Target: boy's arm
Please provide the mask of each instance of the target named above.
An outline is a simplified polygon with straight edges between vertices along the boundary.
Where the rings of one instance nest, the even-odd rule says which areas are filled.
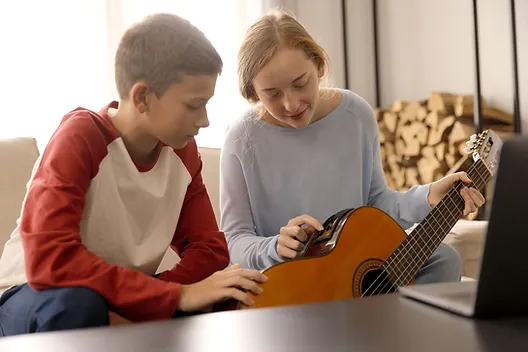
[[[225,269],[229,264],[229,254],[224,233],[219,231],[212,205],[202,178],[202,164],[196,144],[193,140],[184,151],[176,151],[186,165],[192,178],[186,194],[176,231],[172,241],[172,247],[181,259],[172,269],[161,273],[158,279],[186,284],[190,284],[203,280],[217,271]]]
[[[20,234],[23,243],[28,283],[32,288],[39,290],[55,287],[70,287],[77,286],[89,288],[103,296],[116,313],[131,321],[153,320],[170,318],[178,308],[180,295],[180,284],[158,280],[140,272],[110,264],[90,251],[83,245],[80,234],[80,224],[82,219],[86,193],[91,180],[97,174],[100,161],[104,158],[106,151],[106,143],[102,134],[90,118],[74,118],[63,124],[50,140],[30,183],[24,203],[20,226]]]

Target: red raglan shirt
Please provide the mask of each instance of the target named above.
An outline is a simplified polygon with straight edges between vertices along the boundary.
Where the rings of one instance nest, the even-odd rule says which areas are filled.
[[[0,290],[25,283],[38,290],[54,287],[83,286],[96,291],[106,299],[113,311],[131,321],[169,319],[178,308],[181,285],[197,282],[229,265],[229,255],[224,234],[219,231],[211,203],[201,176],[202,164],[194,139],[179,151],[160,144],[154,163],[142,166],[132,160],[108,115],[108,110],[117,108],[116,101],[96,113],[80,107],[65,116],[34,167],[17,225],[5,247],[0,262]],[[169,246],[182,258],[172,270],[163,272],[157,278],[153,278]]]

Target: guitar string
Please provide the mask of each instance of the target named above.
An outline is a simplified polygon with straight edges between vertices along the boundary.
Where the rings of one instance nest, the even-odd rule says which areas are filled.
[[[388,258],[390,259],[384,263],[386,263],[385,268],[381,268],[385,271],[386,276],[379,275],[378,277],[365,291],[362,296],[366,295],[370,291],[380,278],[382,278],[381,282],[374,288],[372,293],[376,293],[381,287],[381,291],[387,288],[387,285],[397,285],[403,272],[399,274],[395,271],[390,270],[397,264],[392,264],[391,257]],[[400,259],[399,257],[405,258],[409,260],[404,263],[407,265],[416,264],[415,259],[411,256],[407,256],[410,252],[412,247],[405,247],[404,243],[403,248],[400,245],[392,256],[393,260]],[[409,245],[413,245],[412,241],[417,242],[417,240],[412,237],[407,237],[406,240]],[[426,218],[423,224],[428,225],[430,217],[426,217]],[[439,208],[435,208],[435,214]],[[448,192],[448,197],[452,196]],[[394,278],[394,274],[397,274],[396,278]],[[397,263],[396,261],[393,263]]]
[[[383,278],[376,288],[371,292],[374,294],[378,291],[381,285],[383,285],[380,292],[383,292],[383,290],[387,289],[387,285],[390,285],[389,289],[395,285],[392,283],[390,278],[383,276]],[[395,283],[397,286],[402,285],[398,283],[401,279],[401,276],[408,273],[405,271],[400,273],[400,275],[396,277]],[[418,243],[418,237],[408,237],[409,239],[408,244],[411,246],[413,239],[415,243]],[[411,257],[412,258],[406,257],[412,260],[412,264],[418,269],[418,264],[415,259]],[[362,296],[363,296],[371,289],[373,284],[381,277],[381,274],[365,292]],[[452,200],[453,192],[449,191],[447,195],[449,200]],[[462,199],[463,199],[456,188],[454,193],[458,195]],[[390,267],[388,265],[385,270],[387,271],[386,274],[388,275],[392,274],[386,270]],[[429,218],[425,220],[425,225],[429,225],[428,220],[429,222]],[[437,212],[442,212],[441,206],[440,208],[439,206]],[[400,249],[396,255],[400,255],[402,251]],[[442,228],[442,230],[447,231],[443,227],[439,224]],[[445,202],[440,205],[447,205]],[[450,208],[445,209],[450,211]],[[429,236],[429,241],[431,238]],[[409,249],[407,252],[411,251]],[[408,247],[411,248],[413,247]],[[403,279],[402,282],[403,284]]]
[[[382,291],[387,288],[387,285],[394,285],[395,284],[398,286],[406,282],[402,280],[402,276],[408,275],[410,272],[414,272],[416,269],[419,269],[419,261],[416,261],[415,258],[407,256],[408,259],[411,259],[410,263],[407,263],[407,269],[403,271],[400,269],[399,274],[395,271],[393,273],[397,274],[396,280],[394,280],[394,277],[391,278],[395,281],[393,284],[390,279],[384,276],[382,281],[376,286],[376,288],[373,290],[373,293],[377,292],[381,285],[384,286],[381,288]],[[449,227],[449,221],[446,221],[444,210],[447,210],[449,213],[448,215],[453,215],[452,211],[453,209],[452,207],[447,207],[448,204],[446,202],[440,204],[440,207],[435,208],[436,212],[435,213],[440,213],[444,220],[444,224],[440,224],[434,216],[426,218],[424,223],[422,223],[423,225],[417,225],[421,227],[418,228],[418,232],[428,226],[432,227],[430,222],[433,218],[443,232],[449,231],[450,227]],[[476,185],[485,179],[481,175],[478,162],[472,165],[468,171],[468,174],[472,174],[472,171],[475,170],[477,174],[476,177],[470,177],[475,185]],[[447,199],[454,202],[452,197],[457,197],[457,201],[459,199],[463,200],[463,197],[460,195],[459,190],[456,188],[462,184],[460,182],[452,190],[447,193]],[[394,255],[394,260],[403,255],[405,256],[407,254],[411,251],[411,248],[416,248],[416,247],[405,247],[402,250],[400,246]],[[408,245],[413,245],[418,243],[419,237],[414,236],[407,237],[408,240],[407,242]],[[389,261],[384,269],[387,275],[391,274],[388,269],[392,269],[393,267],[397,267],[395,260],[394,265],[391,265],[393,263]],[[429,246],[433,241],[431,235],[428,235],[428,238],[424,240],[428,250],[431,251],[431,248]],[[363,297],[382,276],[381,275],[369,287],[363,294]],[[422,254],[428,254],[420,247]],[[414,253],[416,257],[419,254],[415,250]],[[433,248],[439,244],[433,243]],[[449,228],[446,230],[444,226],[447,225]],[[408,266],[413,265],[413,270]],[[476,179],[480,176],[481,180]],[[460,212],[454,215],[460,215]],[[427,256],[421,256],[426,259]],[[457,207],[455,207],[455,212]],[[463,214],[463,209],[461,210]],[[456,218],[455,218],[455,223],[456,223]],[[427,240],[430,241],[427,243]],[[481,188],[479,186],[476,187]]]
[[[459,218],[461,213],[463,213],[464,200],[457,189],[457,191],[449,195],[450,202],[455,203],[451,196],[456,196],[458,200],[463,200],[457,207],[456,203],[454,207],[446,203],[442,203],[439,213],[443,219],[443,223],[436,222],[440,229],[447,234]],[[435,249],[439,246],[445,236],[440,237],[434,235],[432,231],[429,231],[427,236],[422,238],[429,251],[422,256],[421,261],[426,260],[433,254]],[[476,175],[471,177],[476,188],[479,189],[484,186],[487,182],[485,175],[482,173],[487,170],[483,163],[479,163],[475,169]],[[413,262],[414,270],[408,268],[402,273],[406,275],[419,269],[419,263]],[[414,235],[410,240],[414,239],[414,243],[418,243],[419,237]],[[406,284],[406,281],[401,280],[401,284]],[[457,210],[461,205],[461,209],[457,211]],[[400,280],[401,276],[397,279]]]
[[[405,269],[397,276],[394,284],[398,286],[405,285],[411,278],[407,277],[403,281],[402,276],[408,276],[409,274],[419,270],[420,262],[427,259],[431,255],[434,253],[428,245],[432,244],[434,250],[441,242],[443,238],[436,236],[430,234],[433,232],[425,232],[428,236],[422,239],[424,242],[429,241],[430,242],[425,244],[431,253],[424,253],[422,249],[423,255],[418,262],[413,257],[411,263],[407,265]],[[444,221],[441,225],[437,220],[436,222],[442,231],[447,233],[456,222],[463,212],[463,208],[456,212],[457,204],[453,207],[446,202],[443,202],[437,209],[439,214],[443,216]],[[485,184],[485,178],[480,174],[479,165],[474,168],[477,174],[471,177],[475,186],[479,188]],[[455,189],[448,192],[448,199],[454,203],[453,196],[458,200],[464,200],[456,186],[463,186],[460,181],[455,187]],[[414,245],[418,244],[419,236],[410,236],[408,242],[409,246],[413,245],[413,247],[409,247],[408,253],[411,248],[416,248]],[[429,225],[432,228],[430,223],[427,221],[431,218],[425,220],[425,226]],[[386,282],[382,290],[386,289],[386,285],[391,283],[390,281]],[[446,210],[452,218],[446,218]],[[472,174],[472,169],[468,170],[468,174]],[[418,253],[415,250],[414,254],[418,257]],[[459,204],[463,206],[464,202]],[[414,267],[411,269],[411,265]]]
[[[417,229],[419,231],[425,231],[425,236],[410,236],[408,241],[411,246],[408,250],[415,249],[413,254],[420,259],[418,262],[414,261],[411,263],[407,263],[413,265],[412,270],[408,265],[406,271],[399,270],[401,274],[397,279],[398,280],[397,284],[402,284],[406,282],[400,278],[402,276],[417,269],[420,264],[419,262],[430,257],[438,245],[434,239],[439,237],[433,235],[431,231],[426,231],[434,229],[434,224],[441,232],[448,232],[458,218],[460,213],[463,213],[463,203],[464,199],[460,194],[460,190],[461,184],[456,184],[455,189],[456,191],[448,193],[448,199],[451,203],[444,202],[438,207],[437,216],[428,218],[424,225]],[[481,177],[477,166],[475,170],[477,173],[476,177]],[[474,180],[475,186],[480,187],[476,184],[481,180]],[[461,200],[462,203],[456,205],[456,200]],[[416,252],[416,248],[420,248],[421,253]],[[426,252],[423,247],[428,247]],[[473,170],[470,170],[469,173],[470,175]]]
[[[392,263],[390,256],[388,261],[387,261],[384,269],[385,273],[388,277],[380,275],[378,278],[383,278],[373,290],[373,293],[376,293],[381,287],[381,291],[387,288],[387,285],[397,284],[400,279],[399,275],[402,275],[403,271],[399,274],[395,271],[391,270],[396,265]],[[411,265],[413,262],[416,266],[414,257],[408,255],[410,252],[412,247],[405,247],[405,243],[403,249],[400,245],[397,250],[392,257],[395,263],[397,263],[396,260],[401,258],[402,262],[399,262],[401,266],[403,263],[403,258],[408,259],[408,261],[405,261],[405,265]],[[414,245],[413,241],[416,242],[413,237],[406,237],[406,242],[410,245]],[[365,291],[364,295],[370,291],[377,280],[375,280],[369,288]],[[423,224],[427,225],[430,218],[426,218]],[[438,208],[435,208],[435,214],[438,210]],[[399,276],[394,277],[394,274]],[[420,231],[420,228],[416,230]]]
[[[380,284],[375,288],[373,293],[375,293],[379,288],[381,284],[384,284],[382,288],[381,289],[382,291],[386,289],[388,284],[393,286],[393,283],[389,280],[384,277],[384,278]],[[472,179],[476,180],[474,181],[475,185],[479,182],[486,180],[480,175],[480,171],[478,169],[478,164],[475,169],[477,173],[474,178],[472,175],[471,178]],[[446,209],[441,209],[441,207],[438,208],[440,213],[444,216],[443,211],[446,210],[448,211],[450,215],[454,215],[451,212],[452,207],[447,207],[447,203],[442,203],[441,206],[444,205]],[[448,199],[452,201],[453,201],[452,197],[454,193],[455,194],[461,199],[463,200],[463,198],[460,194],[456,189],[455,187],[456,192],[451,192],[454,190],[451,190],[448,194]],[[402,272],[396,279],[395,282],[398,286],[406,283],[407,282],[402,280],[402,283],[398,283],[402,275],[409,274],[405,271],[406,272]],[[411,271],[412,272],[418,269],[419,269],[418,263],[413,259],[412,258],[412,263],[415,267],[415,270]],[[414,239],[416,244],[417,242],[417,237],[408,237],[410,238],[409,243]],[[447,230],[442,227],[442,230],[447,232],[450,230]],[[426,219],[425,224],[428,225],[428,220],[430,219]],[[470,175],[472,170],[470,167],[470,171],[469,169],[468,172]],[[477,177],[481,177],[481,180],[478,180]],[[485,185],[486,182],[482,182],[482,185]],[[457,186],[461,185],[461,183],[460,182]],[[458,214],[454,214],[459,216],[460,212]],[[431,240],[431,237],[429,236],[429,240]],[[428,257],[424,257],[425,260]],[[456,217],[455,219],[454,217],[455,221],[456,223]],[[476,187],[480,188],[479,186]],[[389,274],[391,273],[386,273]]]
[[[456,200],[461,200],[462,202],[453,206],[447,206],[451,204],[444,203],[437,213],[442,217],[441,221],[435,221],[438,227],[436,228],[446,233],[453,227],[463,211],[464,203],[464,199],[460,194],[459,189],[458,191],[449,195],[450,201],[455,204],[455,201],[451,198],[456,195]],[[398,280],[397,284],[406,284],[407,282],[401,279],[401,277],[418,270],[420,263],[430,257],[441,242],[443,237],[435,236],[432,231],[426,232],[425,231],[426,237],[414,236],[409,239],[417,245],[420,241],[427,247],[428,252],[422,251],[423,255],[421,257],[419,262],[413,262],[413,268],[407,267],[397,279]],[[484,185],[484,178],[481,174],[479,166],[475,170],[477,174],[472,177],[475,186],[479,189],[483,183]],[[427,223],[422,229],[426,229],[427,224],[432,229],[434,224]]]
[[[454,215],[459,216],[456,212],[457,207],[448,207],[446,203],[443,203],[445,209],[441,209],[439,208],[439,213],[443,219],[443,225],[433,216],[425,219],[426,220],[423,224],[419,224],[416,230],[420,230],[426,228],[426,226],[432,227],[428,220],[434,220],[440,229],[445,232],[448,232],[455,224],[458,219],[454,217],[452,211],[456,211]],[[475,168],[476,173],[475,177],[470,177],[473,181],[476,186],[478,180],[483,184],[477,186],[477,190],[485,185],[491,177],[491,173],[483,161],[479,159],[468,169],[468,177]],[[431,254],[435,252],[429,247],[429,243],[433,245],[433,249],[439,245],[442,241],[440,237],[440,243],[436,243],[439,239],[437,235],[435,241],[431,241],[431,231],[426,238],[418,236],[410,236],[408,242],[409,246],[414,239],[415,244],[417,244],[421,238],[423,243]],[[408,263],[406,270],[402,272],[400,267],[400,275],[397,276],[396,281],[401,280],[403,285],[407,282],[400,279],[402,275],[408,274],[407,269],[412,273],[413,272],[419,269],[419,262],[425,260],[430,256],[425,252],[423,247],[418,246],[422,253],[423,254],[427,254],[417,263],[413,258],[411,263]],[[462,201],[461,205],[463,206],[463,198],[458,190],[452,193],[451,194],[452,189],[448,194],[448,199],[453,202],[451,197],[453,193]],[[396,257],[401,254],[401,247],[398,247],[397,251],[394,256],[396,260]],[[446,218],[444,210],[448,211],[448,215],[453,217],[452,219]],[[414,265],[414,270],[409,269],[410,264]],[[391,262],[387,262],[387,270],[391,263]],[[487,180],[482,174],[483,173],[488,176]],[[416,248],[416,246],[412,247],[409,247],[408,252],[412,248]],[[418,252],[415,251],[414,255],[418,256]],[[458,211],[463,213],[463,208]],[[444,225],[446,225],[448,229],[444,229]],[[403,252],[404,256],[409,253]],[[478,168],[483,169],[482,173]],[[460,183],[454,187],[460,186]]]
[[[407,237],[406,240],[409,247],[403,246],[398,248],[393,257],[394,263],[389,259],[384,269],[386,276],[380,275],[377,279],[382,278],[381,282],[374,288],[372,294],[374,294],[378,291],[383,292],[389,284],[389,289],[395,285],[399,285],[399,281],[401,281],[401,277],[406,273],[400,270],[400,274],[396,271],[390,270],[394,267],[398,268],[396,259],[402,259],[399,265],[403,265],[403,257],[409,260],[404,262],[408,266],[412,265],[417,267],[417,263],[414,257],[408,255],[411,251],[411,245],[417,244],[417,239],[413,237]],[[370,286],[364,293],[363,295],[367,294],[377,280],[375,280]],[[430,220],[426,218],[423,224],[428,225]],[[413,250],[413,254],[417,255],[417,251]],[[435,208],[437,213],[439,208]],[[449,193],[448,197],[452,196]],[[395,273],[397,276],[393,277]],[[421,226],[425,227],[424,225]]]

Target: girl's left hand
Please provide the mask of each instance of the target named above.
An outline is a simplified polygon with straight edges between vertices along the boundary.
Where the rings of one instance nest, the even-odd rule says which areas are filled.
[[[459,180],[467,184],[471,184],[472,181],[468,178],[466,172],[459,172],[447,176],[431,184],[430,191],[428,195],[428,201],[431,206],[437,205],[440,201],[455,184]],[[464,212],[464,216],[474,212],[485,203],[485,197],[476,189],[472,187],[467,187],[465,186],[459,191],[465,202]]]

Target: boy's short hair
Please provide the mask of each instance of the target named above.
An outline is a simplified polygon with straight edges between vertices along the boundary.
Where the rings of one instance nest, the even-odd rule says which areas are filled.
[[[148,16],[140,22],[136,23],[125,32],[119,43],[115,58],[115,79],[117,89],[120,99],[126,100],[133,85],[140,81],[146,82],[153,90],[158,97],[162,96],[169,86],[183,80],[184,75],[220,74],[223,66],[222,59],[214,47],[201,31],[185,19],[173,14],[159,13]]]

